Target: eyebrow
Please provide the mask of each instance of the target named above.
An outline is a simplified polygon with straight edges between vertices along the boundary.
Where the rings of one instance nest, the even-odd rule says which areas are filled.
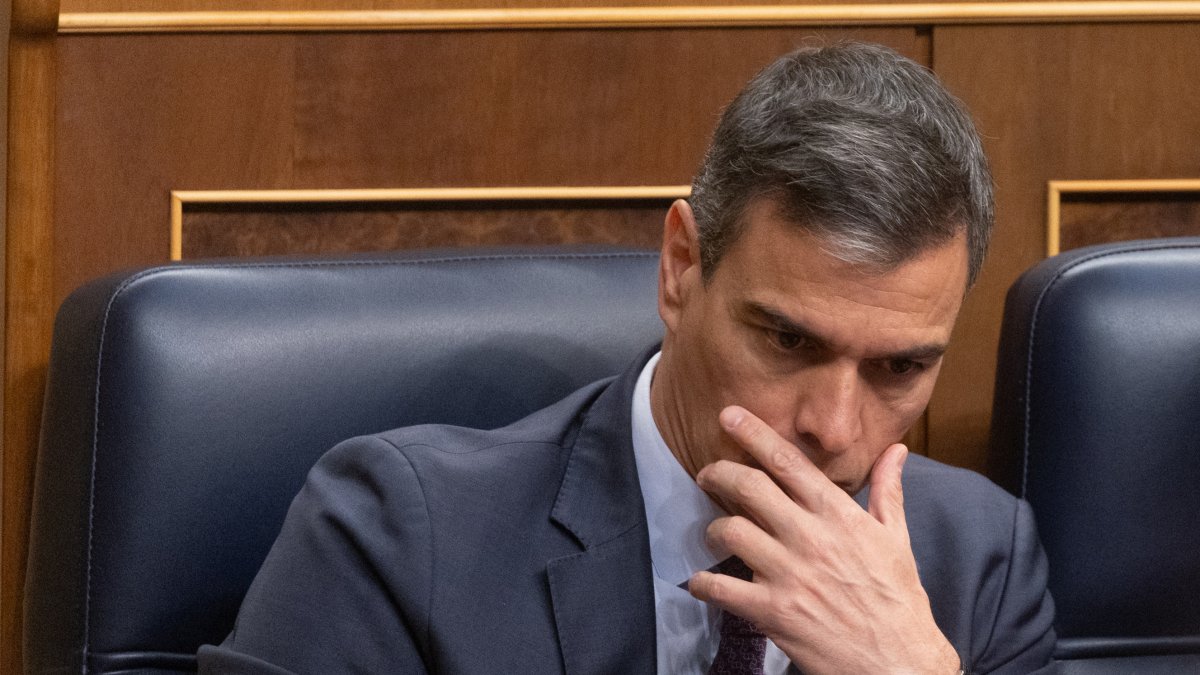
[[[768,306],[753,301],[748,303],[748,311],[759,319],[770,323],[779,331],[796,335],[824,350],[831,349],[833,341],[804,325]],[[896,352],[870,357],[874,360],[886,360],[931,361],[942,358],[948,346],[939,342],[916,346]]]

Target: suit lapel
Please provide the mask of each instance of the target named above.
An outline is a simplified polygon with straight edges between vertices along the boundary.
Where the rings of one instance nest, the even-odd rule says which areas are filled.
[[[551,517],[572,533],[584,548],[582,552],[548,562],[548,575],[554,613],[566,672],[571,675],[594,673],[653,673],[656,665],[654,595],[645,512],[633,454],[630,417],[631,396],[638,376],[651,351],[601,393],[584,416],[574,444]]]

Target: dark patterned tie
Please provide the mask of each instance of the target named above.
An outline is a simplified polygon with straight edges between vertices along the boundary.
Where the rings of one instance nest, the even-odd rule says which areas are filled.
[[[718,651],[709,670],[709,675],[762,675],[766,646],[766,637],[749,621],[729,612],[722,611],[720,617],[720,638]],[[718,565],[715,571],[744,580],[750,580],[752,572],[738,557],[731,557]]]

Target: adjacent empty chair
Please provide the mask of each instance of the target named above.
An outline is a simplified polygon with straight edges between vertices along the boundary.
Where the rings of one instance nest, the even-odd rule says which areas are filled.
[[[992,455],[1011,460],[998,469],[1017,493],[1031,501],[1051,566],[1050,587],[1057,604],[1058,655],[1068,673],[1163,673],[1200,672],[1200,238],[1130,242],[1079,249],[1044,261],[1021,277],[1008,294],[999,354],[992,433]]]

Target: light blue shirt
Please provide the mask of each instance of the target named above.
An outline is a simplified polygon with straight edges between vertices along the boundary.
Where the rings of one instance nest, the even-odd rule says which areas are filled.
[[[721,561],[704,544],[704,530],[713,519],[726,515],[696,484],[670,451],[652,417],[650,402],[650,383],[659,358],[657,353],[644,367],[635,386],[632,402],[632,437],[636,466],[645,505],[649,535],[655,597],[657,652],[657,673],[676,675],[705,675],[719,646],[719,609],[697,600],[679,586],[697,571],[707,569]],[[782,651],[768,641],[764,673],[781,674],[787,671],[789,663]]]

